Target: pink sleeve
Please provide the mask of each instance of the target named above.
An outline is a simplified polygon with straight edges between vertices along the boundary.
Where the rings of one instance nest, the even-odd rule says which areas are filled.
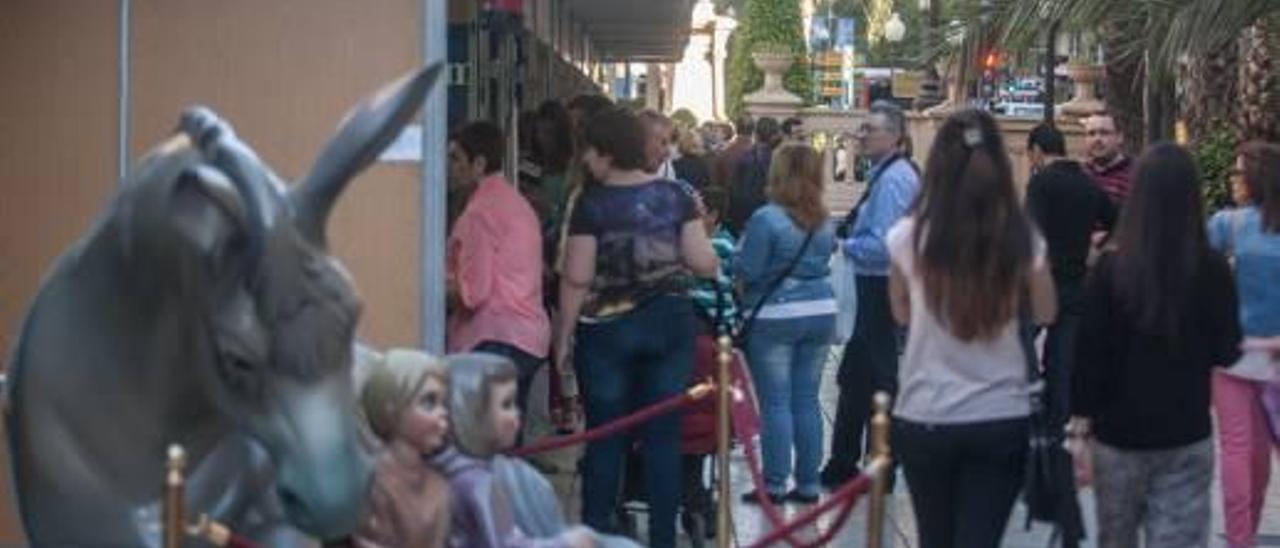
[[[474,215],[469,215],[459,221],[456,228],[459,240],[457,271],[457,281],[461,300],[464,307],[469,310],[474,310],[480,307],[490,295],[496,256],[495,249],[498,235],[493,229],[493,224],[487,217],[487,212],[478,209]]]

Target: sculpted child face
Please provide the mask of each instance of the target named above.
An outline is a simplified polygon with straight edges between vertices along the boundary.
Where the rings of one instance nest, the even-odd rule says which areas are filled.
[[[449,425],[448,419],[447,388],[436,376],[428,376],[412,400],[412,404],[402,411],[401,417],[398,425],[397,436],[423,454],[433,454],[442,447]]]
[[[495,437],[496,448],[499,452],[513,446],[520,428],[520,418],[516,400],[517,385],[515,380],[497,382],[490,386],[489,412],[488,414]]]

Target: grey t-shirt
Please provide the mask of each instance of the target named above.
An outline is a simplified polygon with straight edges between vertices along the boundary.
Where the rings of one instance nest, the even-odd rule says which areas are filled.
[[[1022,417],[1030,415],[1029,388],[1026,363],[1018,332],[1018,322],[1015,317],[1001,331],[999,336],[991,340],[962,341],[953,335],[927,306],[922,279],[915,267],[916,254],[913,248],[915,217],[904,217],[889,230],[886,241],[892,264],[902,272],[907,280],[911,303],[911,322],[905,351],[899,369],[899,393],[893,415],[913,422],[951,424],[968,423]],[[1045,246],[1042,238],[1036,236],[1032,269],[1047,269]]]

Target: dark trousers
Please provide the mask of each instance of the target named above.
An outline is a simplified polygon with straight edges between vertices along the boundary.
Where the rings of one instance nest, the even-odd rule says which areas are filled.
[[[1070,382],[1076,351],[1076,339],[1082,317],[1081,304],[1079,300],[1080,289],[1078,283],[1064,283],[1058,287],[1059,305],[1059,313],[1055,323],[1048,327],[1044,350],[1044,373],[1046,384],[1047,407],[1053,424],[1065,424],[1070,416]]]
[[[843,477],[856,472],[863,454],[865,429],[871,414],[871,398],[876,391],[884,391],[894,396],[897,390],[898,352],[898,330],[892,317],[888,297],[888,278],[881,276],[860,276],[856,278],[857,296],[857,313],[854,331],[846,345],[837,377],[840,390],[834,427],[831,440],[831,457],[827,467]]]
[[[546,360],[532,355],[511,344],[495,341],[484,341],[476,346],[473,351],[479,353],[486,353],[501,356],[509,359],[515,364],[517,371],[517,404],[522,416],[527,413],[530,388],[534,376]]]
[[[1024,466],[1028,440],[1028,421],[1023,418],[963,424],[927,425],[895,418],[893,432],[895,455],[901,461],[914,509],[921,548],[997,548],[1000,544],[1013,506],[1024,480]]]
[[[695,320],[692,302],[684,297],[664,296],[653,300],[619,318],[596,324],[578,323],[573,359],[583,395],[587,429],[591,429],[624,416],[640,408],[681,393],[686,387],[693,368]],[[650,421],[638,427],[642,442],[641,453],[649,513],[649,545],[661,548],[675,547],[675,520],[681,496],[680,413],[672,413]],[[619,499],[624,456],[631,442],[630,436],[620,435],[587,444],[582,463],[582,500],[584,524],[607,532],[617,531],[613,520]]]

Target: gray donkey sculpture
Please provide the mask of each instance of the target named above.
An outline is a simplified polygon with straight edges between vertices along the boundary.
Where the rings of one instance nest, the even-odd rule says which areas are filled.
[[[199,106],[183,112],[177,133],[147,154],[88,236],[70,248],[45,279],[23,325],[10,368],[7,427],[20,513],[30,542],[36,546],[157,546],[165,447],[180,442],[189,452],[188,513],[207,513],[271,547],[340,537],[354,528],[372,469],[356,424],[352,354],[360,303],[347,273],[326,250],[325,225],[330,211],[346,184],[373,161],[414,114],[441,71],[436,64],[400,80],[355,107],[320,154],[310,172],[289,191],[216,114]]]

